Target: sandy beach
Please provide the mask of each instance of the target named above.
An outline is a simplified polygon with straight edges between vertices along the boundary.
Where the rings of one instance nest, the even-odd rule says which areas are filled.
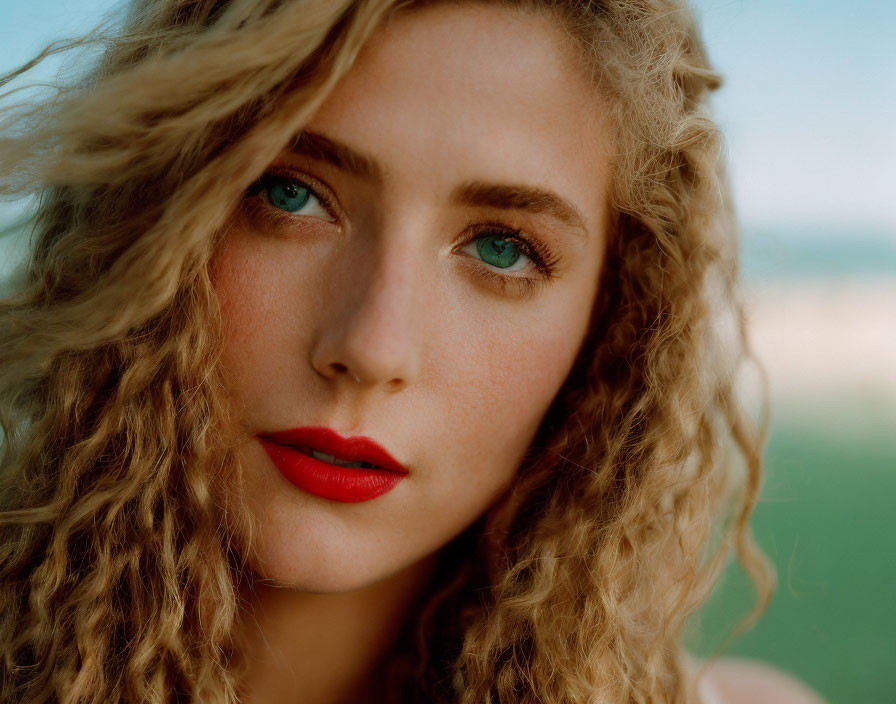
[[[753,347],[767,369],[773,399],[792,402],[840,398],[863,399],[887,405],[896,412],[896,278],[809,279],[782,283],[760,282],[747,289],[747,311]]]

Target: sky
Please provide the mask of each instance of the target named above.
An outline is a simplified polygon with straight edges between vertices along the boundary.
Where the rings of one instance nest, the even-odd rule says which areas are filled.
[[[736,199],[742,219],[749,224],[798,230],[829,229],[833,232],[876,232],[896,239],[896,2],[889,0],[858,0],[848,3],[830,0],[696,0],[694,5],[701,20],[711,59],[727,80],[714,102],[716,116],[727,135]]]
[[[833,239],[874,238],[896,239],[896,42],[892,39],[896,20],[896,3],[891,0],[855,0],[849,3],[820,0],[691,0],[701,24],[712,62],[726,81],[713,100],[714,113],[726,134],[736,207],[746,230],[773,230],[797,239],[809,232]],[[121,0],[44,0],[40,4],[0,0],[0,71],[6,71],[34,55],[47,41],[88,32],[106,11],[121,6]],[[33,71],[33,78],[46,79],[59,65]]]

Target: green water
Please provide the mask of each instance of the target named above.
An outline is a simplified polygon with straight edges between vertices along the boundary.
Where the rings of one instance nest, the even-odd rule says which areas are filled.
[[[774,424],[767,452],[766,482],[753,521],[756,538],[778,569],[778,588],[771,606],[759,622],[726,650],[726,654],[760,659],[798,676],[834,704],[893,704],[896,700],[896,537],[896,425],[890,425],[889,418],[866,409],[865,417],[832,405],[826,420],[819,423],[819,412],[790,413]],[[753,592],[738,565],[731,564],[699,618],[694,650],[701,656],[710,655],[752,603]]]

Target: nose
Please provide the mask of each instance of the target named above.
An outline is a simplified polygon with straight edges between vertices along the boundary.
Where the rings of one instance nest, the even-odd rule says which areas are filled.
[[[348,260],[337,264],[336,275],[329,280],[336,282],[322,297],[321,316],[311,351],[311,364],[318,374],[336,384],[372,387],[380,386],[390,391],[398,391],[414,383],[419,372],[423,318],[427,313],[424,286],[426,269],[418,263],[418,256],[409,242],[382,242],[377,246],[372,245]]]

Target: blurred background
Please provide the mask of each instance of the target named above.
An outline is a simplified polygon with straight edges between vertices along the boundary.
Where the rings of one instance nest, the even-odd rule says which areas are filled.
[[[716,117],[727,135],[731,177],[743,231],[742,257],[753,346],[768,370],[771,387],[772,430],[766,454],[766,479],[753,524],[758,541],[777,566],[780,585],[768,613],[724,652],[767,661],[807,682],[832,703],[892,704],[896,699],[896,517],[896,264],[896,2],[876,1],[693,0],[712,60],[726,80],[713,102]],[[118,4],[109,0],[53,0],[38,4],[0,0],[0,73],[35,55],[50,40],[84,34]],[[702,657],[713,653],[752,604],[753,592],[737,565],[731,565],[706,608],[691,622],[693,649]],[[24,237],[0,237],[0,278],[11,273],[25,252]],[[28,75],[30,79],[49,79],[70,65],[52,59]],[[0,203],[0,223],[10,221],[17,209]]]
[[[826,0],[694,0],[711,58],[726,80],[714,100],[715,115],[727,136],[734,196],[743,229],[742,256],[753,345],[769,374],[771,397],[771,434],[766,453],[766,478],[753,523],[757,540],[776,565],[780,584],[770,608],[754,628],[734,642],[725,654],[762,659],[800,677],[833,703],[896,703],[896,510],[896,226],[896,2],[861,0],[848,4]],[[709,656],[752,603],[753,593],[741,571],[732,565],[694,626],[698,653]]]

